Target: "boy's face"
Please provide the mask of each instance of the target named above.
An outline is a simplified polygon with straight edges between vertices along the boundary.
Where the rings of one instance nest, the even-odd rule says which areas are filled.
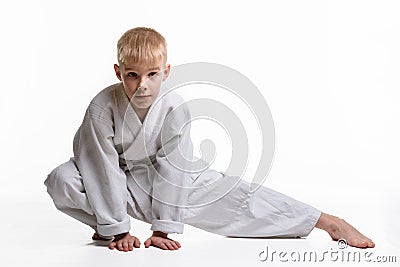
[[[159,94],[161,83],[163,81],[168,77],[170,69],[170,64],[165,65],[163,64],[158,65],[140,64],[132,64],[128,63],[119,65],[115,64],[114,68],[117,78],[122,81],[127,95],[136,111],[146,111],[151,105]]]

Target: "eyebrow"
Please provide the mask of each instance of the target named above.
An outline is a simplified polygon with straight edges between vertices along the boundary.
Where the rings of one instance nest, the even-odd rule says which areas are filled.
[[[161,70],[160,67],[153,67],[148,69],[147,70],[147,71],[158,70],[158,71]],[[136,70],[133,68],[125,68],[125,70]]]

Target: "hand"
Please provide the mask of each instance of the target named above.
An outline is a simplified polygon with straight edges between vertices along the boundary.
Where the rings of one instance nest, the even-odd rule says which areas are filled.
[[[171,239],[167,237],[167,234],[157,231],[155,231],[151,237],[146,240],[144,244],[146,249],[147,248],[151,246],[157,247],[164,250],[178,250],[181,246],[179,242]]]
[[[133,250],[133,247],[138,248],[140,247],[140,243],[139,239],[135,237],[130,235],[129,232],[128,233],[124,233],[122,234],[116,235],[113,241],[109,245],[109,249],[114,250],[112,249],[116,248],[120,251],[128,252]]]

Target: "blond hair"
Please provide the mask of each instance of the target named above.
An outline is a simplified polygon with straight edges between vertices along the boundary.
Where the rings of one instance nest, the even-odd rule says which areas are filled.
[[[162,35],[155,30],[150,28],[142,27],[136,27],[125,32],[118,41],[117,46],[117,56],[119,64],[125,64],[129,63],[134,64],[150,64],[154,65],[159,64],[165,64],[167,59],[167,46],[166,41]]]

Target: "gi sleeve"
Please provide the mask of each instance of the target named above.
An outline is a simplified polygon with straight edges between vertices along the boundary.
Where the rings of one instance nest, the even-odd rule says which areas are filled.
[[[153,180],[152,199],[152,213],[153,217],[151,230],[167,233],[183,233],[184,223],[183,223],[185,207],[187,206],[187,201],[190,177],[191,160],[193,153],[193,148],[190,136],[190,115],[186,105],[181,105],[168,115],[164,122],[161,134],[161,140],[162,146],[156,154],[156,160],[158,164],[158,168]]]
[[[96,104],[91,103],[86,111],[83,122],[74,139],[74,154],[78,168],[81,174],[88,199],[91,206],[97,219],[97,232],[101,235],[106,237],[127,232],[130,230],[130,221],[127,212],[127,196],[126,175],[119,166],[119,157],[113,142],[114,132],[113,128],[114,126],[111,113]]]

